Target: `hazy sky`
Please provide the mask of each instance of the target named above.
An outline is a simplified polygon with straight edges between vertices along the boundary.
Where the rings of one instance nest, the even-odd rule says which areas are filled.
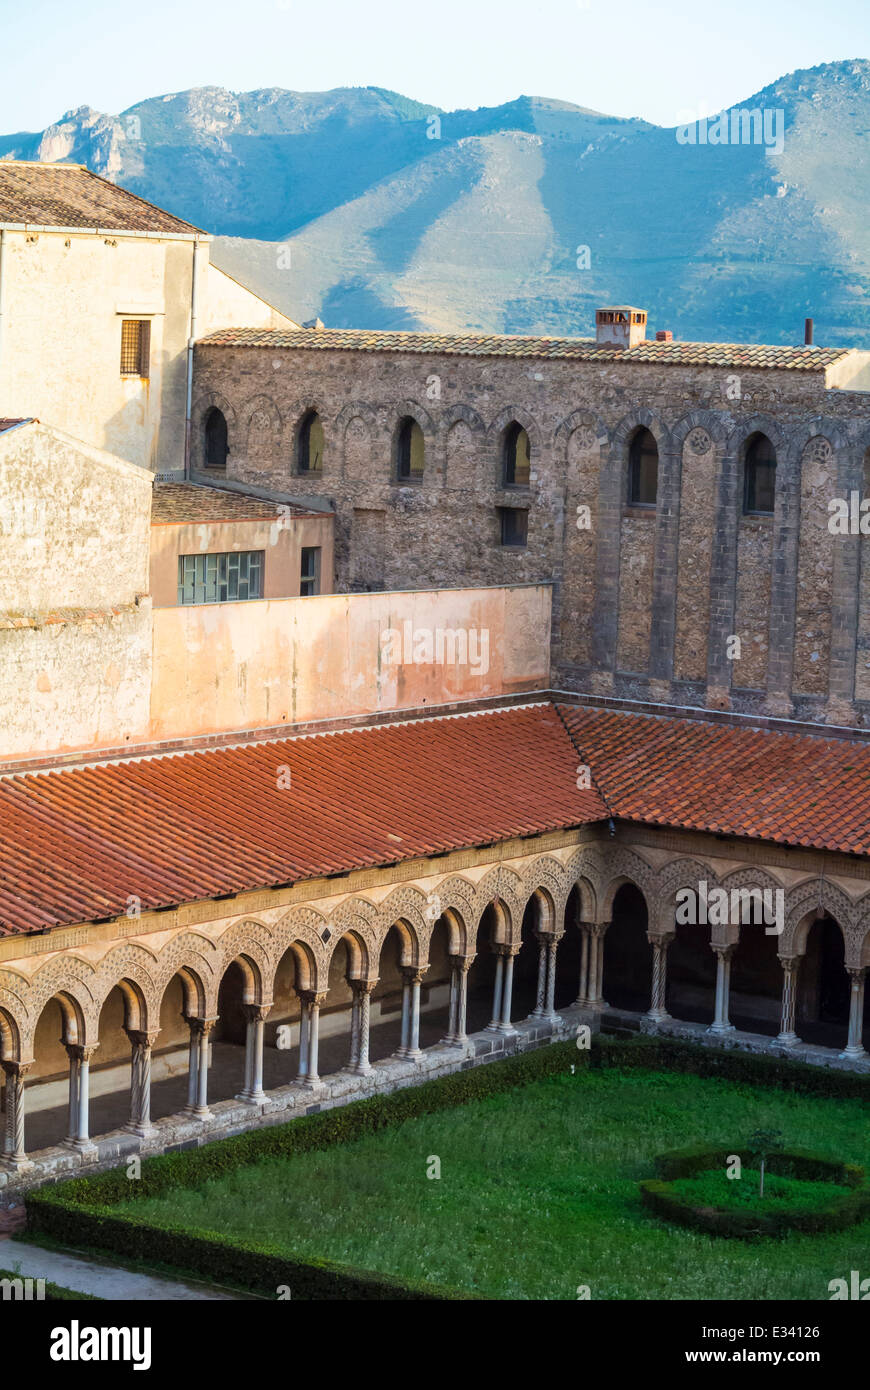
[[[113,0],[0,0],[0,44],[4,57],[0,87],[0,133],[40,129],[71,108],[84,104],[115,114],[145,98],[200,85],[220,85],[236,91],[271,86],[313,91],[338,86],[380,85],[446,108],[494,105],[523,94],[552,96],[621,116],[638,115],[663,124],[676,124],[678,112],[705,107],[710,113],[740,101],[789,70],[843,58],[870,57],[870,0],[717,0],[452,0],[172,0],[125,4]]]

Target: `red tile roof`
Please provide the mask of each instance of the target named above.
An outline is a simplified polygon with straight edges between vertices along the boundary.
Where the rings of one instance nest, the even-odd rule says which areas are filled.
[[[225,489],[186,482],[155,482],[153,489],[151,518],[152,524],[183,524],[192,522],[273,519],[284,516],[300,516],[329,515],[297,504],[291,505]]]
[[[143,910],[350,871],[590,822],[607,815],[598,793],[576,788],[576,759],[567,732],[552,706],[543,704],[457,717],[444,717],[175,756],[166,756],[0,778],[0,935],[123,915],[129,897],[139,897]],[[290,768],[291,788],[279,789],[280,769]]]
[[[199,229],[77,164],[25,162],[0,159],[0,223],[102,231],[135,231],[185,235],[197,234]]]
[[[870,743],[727,726],[678,717],[543,703],[462,716],[432,717],[362,729],[0,778],[0,936],[120,916],[134,896],[145,910],[317,878],[614,818],[868,856],[870,852]],[[591,767],[593,788],[577,789],[578,765]],[[281,769],[290,769],[290,789],[278,787]]]
[[[616,818],[861,855],[870,855],[870,743],[720,725],[687,718],[638,715],[623,711],[559,706],[584,762],[591,766],[595,782]]]
[[[199,340],[202,346],[250,347],[267,349],[360,351],[560,359],[596,362],[616,361],[667,366],[770,368],[820,372],[849,354],[850,349],[740,344],[647,341],[627,349],[582,338],[530,337],[504,335],[444,334],[399,331],[229,328],[220,330]]]

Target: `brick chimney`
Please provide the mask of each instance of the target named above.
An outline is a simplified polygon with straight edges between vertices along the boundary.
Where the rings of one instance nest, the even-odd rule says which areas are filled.
[[[611,306],[596,310],[596,341],[600,344],[629,348],[641,343],[646,340],[647,312],[632,306]]]

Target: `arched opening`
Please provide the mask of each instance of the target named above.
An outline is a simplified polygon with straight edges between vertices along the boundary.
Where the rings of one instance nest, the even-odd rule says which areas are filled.
[[[648,913],[645,898],[640,889],[632,883],[623,883],[614,896],[610,925],[604,937],[604,962],[602,991],[605,999],[611,1007],[636,1012],[645,1012],[649,1009],[652,967],[652,949],[647,938]]]
[[[655,507],[657,500],[658,466],[659,460],[658,449],[655,437],[649,429],[640,426],[635,432],[631,439],[629,451],[628,490],[627,498],[629,505],[641,507]]]
[[[70,1059],[65,1044],[72,1044],[82,1040],[76,1011],[66,996],[58,995],[46,1002],[36,1024],[33,1043],[34,1064],[27,1077],[26,1116],[26,1147],[31,1153],[63,1143],[69,1135],[70,1123],[69,1089]]]
[[[506,429],[503,437],[502,454],[503,486],[513,488],[526,488],[530,487],[531,461],[531,446],[527,431],[517,422],[513,421]]]
[[[418,422],[412,417],[405,417],[399,424],[396,440],[396,477],[399,482],[418,482],[422,480],[425,462],[425,448],[423,431]]]
[[[159,1015],[159,1038],[151,1058],[151,1120],[176,1113],[184,1109],[187,1103],[190,1053],[190,1031],[187,1019],[198,1014],[202,987],[187,970],[176,973],[168,982],[161,1001]]]
[[[757,432],[750,437],[745,448],[744,479],[744,513],[749,514],[773,514],[775,505],[776,455],[772,443],[763,433]]]
[[[668,949],[667,966],[666,1009],[676,1019],[709,1025],[714,1015],[717,960],[710,944],[710,926],[705,923],[686,923],[675,919],[675,937]]]
[[[297,471],[302,474],[322,472],[324,450],[324,434],[321,419],[315,411],[311,410],[304,416],[299,428],[297,439]]]
[[[841,1048],[845,1045],[848,1027],[850,996],[850,980],[845,968],[845,949],[843,936],[837,920],[828,915],[823,915],[812,923],[808,931],[804,955],[799,965],[796,1012],[796,1031],[802,1041],[821,1046]]]
[[[494,901],[485,908],[478,926],[475,948],[475,960],[468,974],[467,1029],[469,1033],[480,1031],[490,1023],[492,1015],[496,967],[496,954],[493,948],[500,925],[499,907]]]
[[[775,1036],[780,1032],[783,975],[777,952],[779,937],[774,931],[768,936],[766,928],[775,926],[773,921],[760,921],[760,913],[756,909],[753,922],[742,920],[737,946],[731,959],[729,1012],[731,1021],[737,1029]]]
[[[208,1093],[210,1102],[233,1098],[241,1092],[245,1078],[245,1052],[248,1021],[244,1005],[253,1001],[250,967],[238,959],[229,963],[221,979],[218,990],[217,1021],[212,1033]]]
[[[556,966],[555,1008],[558,1012],[575,1004],[578,999],[581,967],[582,935],[580,924],[582,917],[582,903],[579,885],[575,884],[568,896],[565,912],[565,931],[558,948]]]
[[[213,469],[225,469],[229,451],[227,422],[221,410],[216,407],[211,407],[206,414],[204,424],[204,453],[205,467]]]

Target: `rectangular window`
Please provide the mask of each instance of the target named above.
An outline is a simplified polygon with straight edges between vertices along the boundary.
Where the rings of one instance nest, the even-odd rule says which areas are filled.
[[[502,547],[521,548],[527,547],[528,531],[528,510],[524,509],[506,507],[500,508],[501,542]]]
[[[122,320],[121,354],[120,369],[121,375],[129,376],[150,377],[150,341],[151,325],[150,320]]]
[[[188,555],[178,556],[178,602],[182,605],[243,601],[263,598],[264,551]]]
[[[301,554],[301,567],[300,596],[314,596],[320,594],[320,569],[321,547],[302,547]]]

